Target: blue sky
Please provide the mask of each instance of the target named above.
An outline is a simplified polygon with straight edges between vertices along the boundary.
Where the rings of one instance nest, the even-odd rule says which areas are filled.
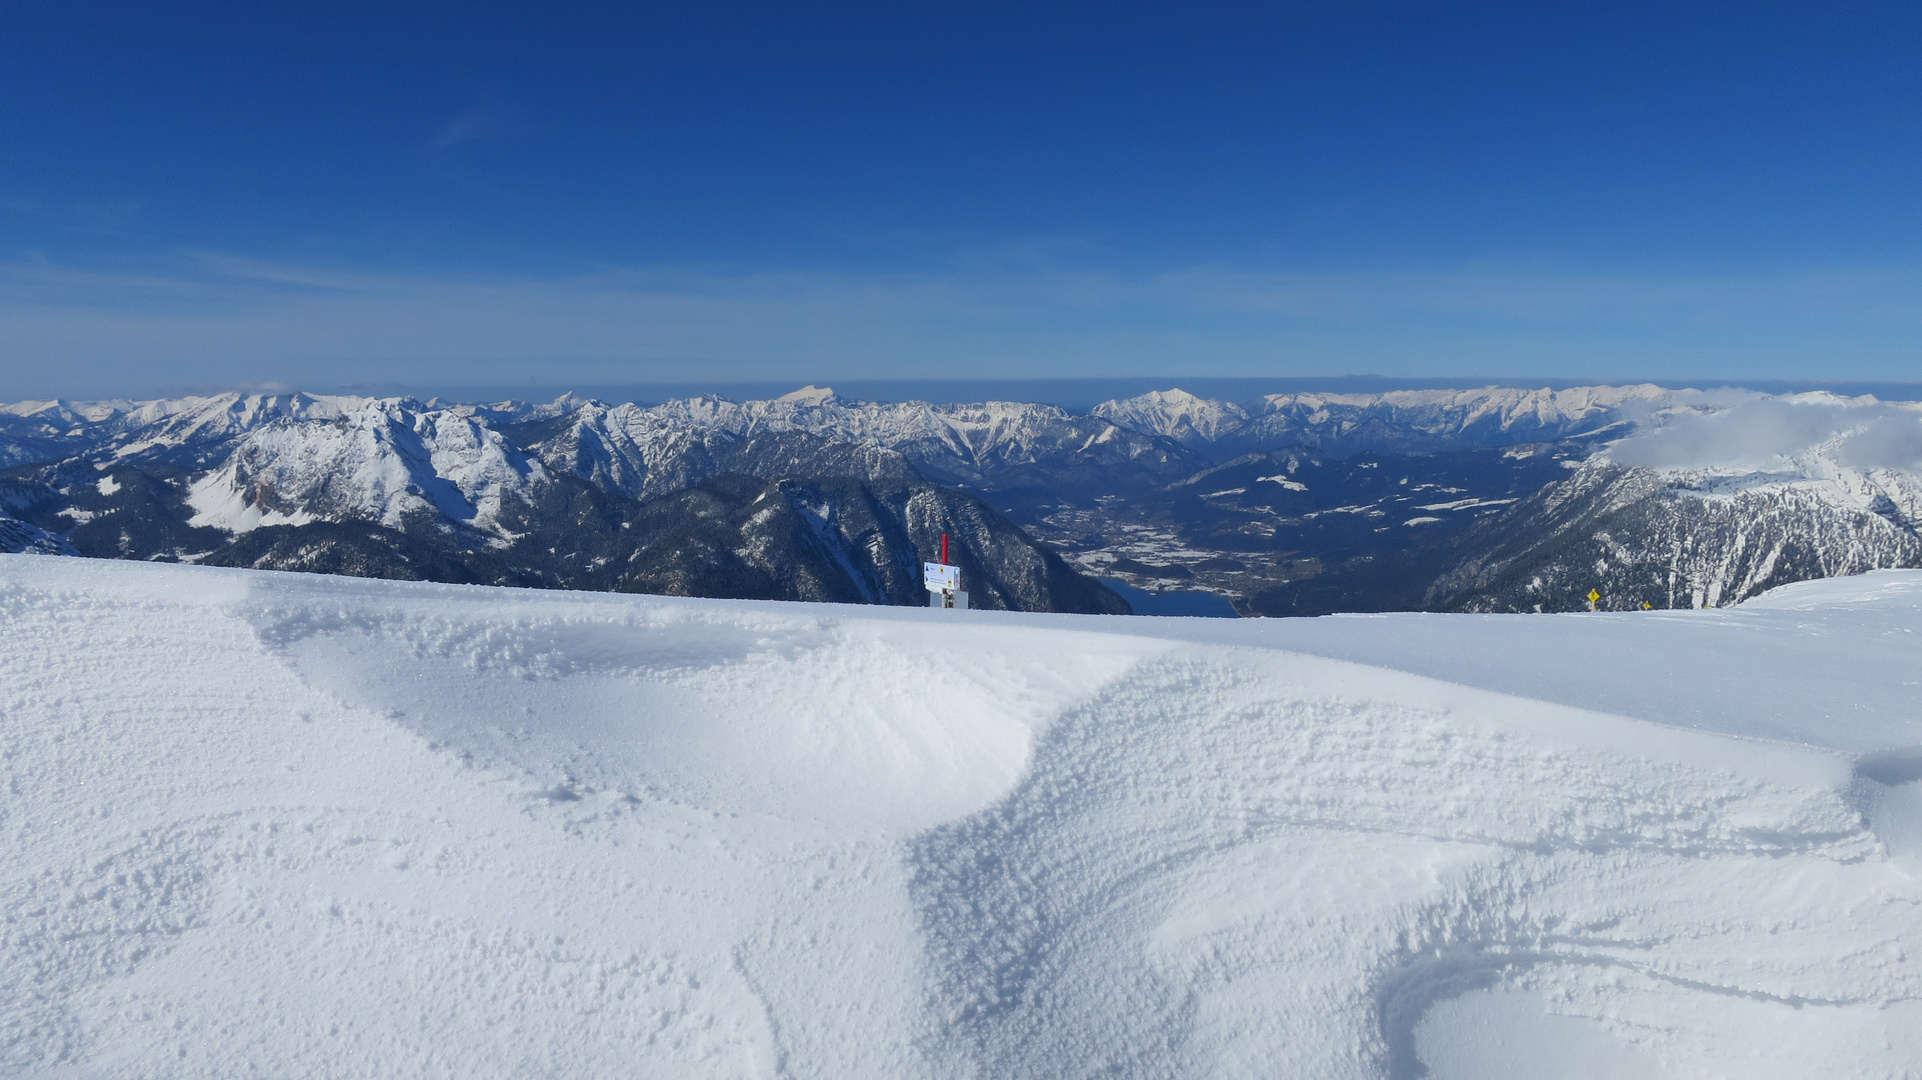
[[[253,384],[411,386],[1045,376],[1399,376],[1922,379],[1922,9],[1903,4],[1346,4],[211,5],[27,5],[10,13],[0,57],[0,399]]]

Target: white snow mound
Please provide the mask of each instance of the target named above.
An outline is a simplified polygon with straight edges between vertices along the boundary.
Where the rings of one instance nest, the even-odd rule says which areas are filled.
[[[516,591],[1,555],[0,1074],[81,1077],[1203,1077],[1888,1077],[1922,1073],[1922,572],[1799,585],[1736,610],[1635,615],[1382,617],[1232,622],[947,612]]]

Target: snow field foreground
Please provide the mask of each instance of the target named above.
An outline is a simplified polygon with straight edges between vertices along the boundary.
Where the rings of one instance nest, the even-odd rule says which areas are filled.
[[[1795,585],[1743,609],[1664,616],[1416,616],[1275,623],[1014,615],[529,592],[26,556],[0,556],[0,1074],[30,1076],[1200,1077],[1922,1076],[1922,573]],[[1588,655],[1632,656],[1660,649],[1598,713],[1529,693],[1544,662],[1580,669]],[[1846,709],[1806,706],[1827,675],[1793,668],[1797,640],[1813,663],[1848,656]],[[1714,683],[1759,655],[1782,657],[1764,677]]]

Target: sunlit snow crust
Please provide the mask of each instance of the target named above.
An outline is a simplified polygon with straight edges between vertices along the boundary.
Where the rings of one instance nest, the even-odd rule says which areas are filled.
[[[1897,572],[1792,587],[1732,611],[1570,616],[1406,616],[1243,623],[915,611],[435,586],[28,556],[0,556],[0,747],[7,783],[0,862],[0,1069],[14,1075],[151,1076],[1199,1077],[1894,1076],[1922,1070],[1922,729],[1914,710],[1922,664],[1922,574]]]

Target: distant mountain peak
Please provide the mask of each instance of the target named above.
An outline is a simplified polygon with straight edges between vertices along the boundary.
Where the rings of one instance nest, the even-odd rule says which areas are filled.
[[[1248,413],[1236,404],[1198,397],[1177,387],[1164,391],[1153,391],[1127,399],[1104,402],[1093,409],[1091,414],[1125,427],[1171,438],[1191,447],[1205,446],[1248,423]]]
[[[810,384],[802,388],[780,396],[777,401],[810,406],[822,406],[840,403],[834,390]]]

